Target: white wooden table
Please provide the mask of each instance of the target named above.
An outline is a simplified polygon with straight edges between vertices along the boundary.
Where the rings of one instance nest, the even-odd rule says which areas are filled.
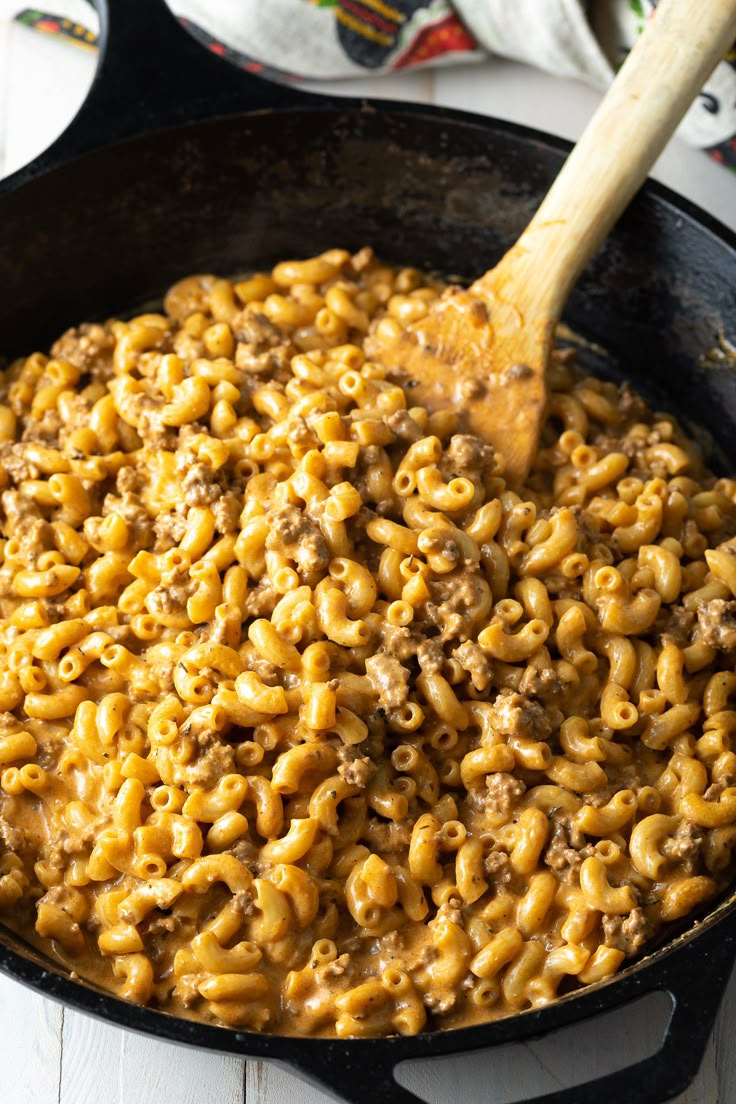
[[[187,1050],[129,1034],[61,1008],[0,976],[0,1104],[157,1104],[162,1099],[180,1104],[322,1104],[329,1098],[285,1073],[263,1063]],[[654,1052],[666,1021],[667,1001],[657,996],[598,1022],[571,1029],[543,1043],[509,1047],[490,1055],[415,1064],[401,1080],[430,1104],[503,1104],[574,1084]],[[10,24],[10,17],[22,0],[0,0],[0,177],[25,164],[57,135],[82,101],[94,70],[94,57]],[[481,111],[575,139],[597,102],[599,94],[575,82],[557,80],[514,63],[496,62],[467,68],[401,75],[379,81],[353,81],[337,86],[348,94],[382,95]],[[660,160],[654,175],[736,229],[736,178],[675,139]],[[700,1073],[678,1104],[736,1104],[736,979],[730,985]],[[82,0],[53,0],[51,11],[89,20],[89,10]]]

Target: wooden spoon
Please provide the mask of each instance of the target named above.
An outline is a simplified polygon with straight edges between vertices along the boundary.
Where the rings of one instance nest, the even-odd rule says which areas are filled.
[[[468,428],[493,444],[504,456],[508,482],[523,484],[536,453],[545,404],[545,371],[557,323],[573,284],[641,184],[708,75],[736,38],[736,0],[662,0],[528,227],[498,265],[465,290],[453,288],[444,293],[423,318],[411,325],[400,337],[387,341],[376,338],[370,354],[390,369],[399,369],[415,379],[414,401],[433,409],[451,406],[464,412]]]

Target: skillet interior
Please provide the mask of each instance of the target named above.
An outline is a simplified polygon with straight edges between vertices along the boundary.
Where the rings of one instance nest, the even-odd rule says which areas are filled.
[[[368,242],[389,260],[414,264],[467,279],[494,264],[523,228],[563,161],[566,144],[522,128],[465,115],[395,105],[354,109],[343,104],[201,123],[135,140],[85,156],[0,197],[0,350],[11,355],[46,347],[68,324],[130,310],[157,297],[179,275],[197,270],[230,273],[337,245],[355,249]],[[693,422],[707,426],[732,467],[736,466],[736,362],[703,360],[722,334],[736,342],[736,243],[733,236],[661,188],[650,187],[629,210],[572,295],[566,317],[573,329],[610,351],[606,369],[622,374]],[[278,1040],[259,1039],[133,1009],[107,997],[88,996],[74,1003],[120,1023],[206,1046],[278,1056]],[[454,1033],[430,1048],[437,1053],[530,1034],[600,1008],[593,993],[516,1019],[521,1031],[504,1022]],[[1,954],[0,967],[68,1000],[69,989]],[[398,1057],[431,1052],[418,1040],[360,1041],[365,1052],[384,1042]],[[288,1057],[299,1054],[294,1039]],[[157,1029],[164,1018],[174,1026]]]
[[[524,227],[562,163],[565,144],[523,128],[457,113],[394,105],[383,109],[311,108],[214,121],[135,140],[84,157],[2,198],[0,233],[0,348],[6,355],[43,347],[69,324],[128,310],[157,297],[181,273],[208,270],[230,273],[269,264],[286,255],[305,256],[336,244],[353,249],[370,242],[387,259],[432,268],[447,276],[473,277],[495,263]],[[610,364],[648,391],[667,395],[691,421],[707,426],[727,454],[736,430],[736,372],[701,361],[723,331],[736,341],[736,254],[733,236],[662,189],[652,185],[624,217],[573,293],[565,316],[572,327],[610,352]]]

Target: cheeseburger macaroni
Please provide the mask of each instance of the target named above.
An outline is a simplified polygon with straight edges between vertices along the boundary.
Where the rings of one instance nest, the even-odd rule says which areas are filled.
[[[195,275],[170,289],[162,312],[68,330],[50,352],[15,361],[3,378],[0,402],[0,919],[80,975],[135,1001],[251,1031],[369,1037],[463,1025],[546,1004],[572,988],[605,979],[667,927],[708,902],[730,880],[736,833],[736,672],[736,480],[713,477],[671,416],[651,413],[635,392],[581,375],[568,348],[553,353],[544,435],[526,488],[507,487],[502,456],[463,430],[461,412],[413,406],[411,384],[382,370],[381,349],[427,310],[444,288],[416,271],[337,249],[237,281]]]

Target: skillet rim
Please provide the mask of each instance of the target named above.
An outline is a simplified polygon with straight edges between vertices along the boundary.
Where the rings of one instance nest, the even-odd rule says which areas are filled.
[[[35,957],[49,962],[48,970],[30,955],[17,953],[3,941],[7,931],[21,944],[26,940],[0,922],[0,973],[51,1000],[107,1023],[173,1043],[216,1051],[291,1062],[299,1068],[302,1056],[305,1068],[313,1065],[309,1057],[326,1049],[348,1057],[358,1050],[363,1060],[386,1050],[392,1065],[411,1060],[473,1051],[542,1036],[618,1008],[654,992],[666,992],[678,1002],[676,967],[668,976],[672,958],[685,953],[688,947],[723,928],[723,945],[732,950],[736,944],[736,887],[711,911],[692,921],[686,929],[620,972],[598,982],[570,992],[537,1009],[522,1010],[503,1017],[465,1027],[443,1028],[404,1036],[398,1035],[342,1039],[320,1036],[303,1036],[238,1030],[195,1018],[191,1019],[126,1000],[83,979],[75,980],[64,973],[64,967],[36,950]],[[717,980],[718,1000],[729,978]],[[286,1046],[287,1054],[277,1053]]]
[[[24,187],[63,170],[69,165],[174,131],[183,131],[213,123],[250,117],[316,112],[410,114],[434,122],[458,123],[498,132],[502,135],[542,145],[567,156],[576,145],[572,140],[522,123],[452,107],[385,98],[328,95],[287,87],[293,98],[285,103],[266,107],[244,107],[242,103],[226,104],[207,114],[146,127],[140,131],[77,149],[76,131],[85,126],[85,108],[94,88],[94,80],[88,95],[62,132],[35,158],[0,180],[0,204],[6,195],[15,195]],[[736,231],[705,209],[667,184],[649,176],[620,217],[624,218],[632,206],[651,199],[662,202],[690,220],[736,254]]]
[[[109,1023],[172,1042],[221,1052],[288,1061],[303,1070],[311,1066],[310,1055],[330,1051],[343,1058],[358,1055],[367,1061],[376,1052],[393,1065],[408,1060],[479,1049],[542,1035],[626,1003],[650,991],[670,989],[667,964],[694,941],[736,919],[736,883],[728,889],[729,896],[684,932],[609,979],[562,996],[544,1008],[524,1011],[468,1027],[445,1029],[416,1035],[342,1040],[244,1032],[131,1003],[82,981],[73,981],[57,963],[47,970],[27,955],[18,953],[4,943],[0,924],[0,973],[49,998]],[[57,160],[66,137],[82,110],[52,146],[37,159],[0,182],[0,210],[5,196],[17,196],[21,189],[79,162],[154,138],[156,134],[187,130],[232,118],[313,111],[354,115],[356,111],[412,115],[432,124],[459,124],[497,133],[501,139],[542,146],[564,156],[574,147],[571,141],[525,125],[467,111],[400,101],[300,95],[295,103],[265,110],[224,109],[206,117],[155,128]],[[652,203],[665,209],[670,216],[683,217],[726,249],[736,255],[736,232],[665,184],[649,179],[631,203]]]

